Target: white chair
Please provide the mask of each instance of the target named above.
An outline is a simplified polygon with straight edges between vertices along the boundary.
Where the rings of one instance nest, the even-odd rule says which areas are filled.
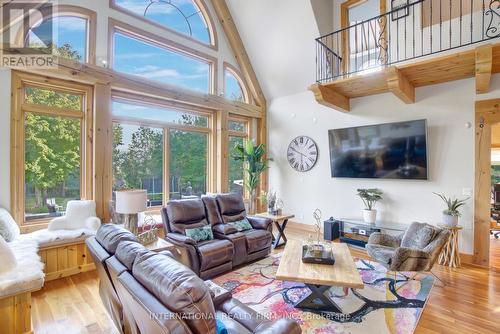
[[[51,220],[48,227],[48,231],[61,230],[68,230],[89,229],[95,231],[100,227],[101,223],[100,219],[96,215],[96,205],[94,200],[73,200],[67,202],[66,212],[65,216],[57,217]]]

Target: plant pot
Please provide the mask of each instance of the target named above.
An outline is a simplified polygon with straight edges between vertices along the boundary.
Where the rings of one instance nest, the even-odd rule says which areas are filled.
[[[454,216],[445,214],[443,214],[442,222],[444,226],[451,227],[456,227],[458,224],[458,216]]]
[[[377,210],[374,209],[370,210],[364,209],[363,212],[363,218],[364,222],[372,224],[374,224],[376,221]]]

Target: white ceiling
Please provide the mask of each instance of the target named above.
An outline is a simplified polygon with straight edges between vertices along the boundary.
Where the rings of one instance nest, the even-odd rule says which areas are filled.
[[[261,86],[268,101],[278,97],[289,95],[305,91],[307,87],[315,82],[315,54],[316,50],[315,39],[320,35],[311,4],[309,0],[226,0]]]

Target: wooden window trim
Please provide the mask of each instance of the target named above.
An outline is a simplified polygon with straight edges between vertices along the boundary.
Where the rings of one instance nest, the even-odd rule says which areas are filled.
[[[109,0],[109,7],[112,9],[125,14],[131,16],[144,22],[164,30],[170,33],[183,38],[200,45],[206,47],[210,48],[216,51],[218,50],[218,41],[217,30],[215,27],[214,21],[206,4],[204,0],[193,0],[200,10],[207,24],[210,41],[210,44],[207,44],[190,36],[184,34],[166,26],[142,16],[135,13],[116,4],[116,0]]]
[[[169,140],[170,130],[174,130],[198,133],[207,135],[207,167],[206,176],[207,174],[206,186],[207,192],[213,192],[215,189],[215,167],[214,162],[216,161],[213,148],[215,145],[214,131],[215,117],[214,113],[200,107],[194,107],[190,105],[184,105],[180,103],[166,100],[159,98],[113,90],[111,101],[115,100],[120,101],[147,106],[151,106],[163,108],[173,109],[180,112],[184,112],[195,115],[203,116],[208,118],[207,127],[201,127],[163,122],[112,116],[112,123],[117,123],[158,128],[163,130],[163,202],[165,206],[169,199],[170,190],[169,177],[170,179],[169,162],[169,150],[170,152]],[[161,207],[159,206],[148,208],[148,211],[157,212]]]
[[[114,50],[114,34],[119,33],[129,37],[154,46],[197,60],[203,61],[209,65],[209,85],[207,94],[216,94],[217,90],[217,62],[218,64],[217,58],[211,56],[198,50],[190,48],[186,46],[144,30],[132,26],[109,17],[108,24],[108,62],[110,69],[113,69],[114,62],[113,58]],[[177,87],[176,85],[166,83],[168,84]],[[148,81],[154,81],[152,80],[145,79]]]
[[[52,8],[52,16],[49,12],[48,8],[43,6],[38,9],[42,15],[42,22],[50,18],[58,17],[62,16],[82,18],[87,20],[87,29],[86,33],[87,45],[87,50],[86,59],[82,62],[96,65],[96,45],[97,23],[97,13],[87,8],[71,5],[54,5]],[[28,21],[26,24],[17,31],[16,38],[17,43],[23,43],[27,36],[23,33],[28,31]]]
[[[29,232],[47,227],[51,218],[47,218],[28,221],[25,220],[25,167],[25,127],[24,118],[26,112],[42,114],[75,119],[80,119],[81,129],[80,149],[81,155],[80,195],[82,199],[93,199],[93,103],[93,87],[57,79],[50,78],[18,71],[12,71],[12,79],[11,88],[13,93],[11,116],[11,155],[10,159],[11,181],[11,209],[14,219],[20,226],[23,233]],[[50,107],[36,106],[24,103],[25,96],[24,91],[25,87],[34,85],[59,91],[76,92],[83,95],[83,107],[81,112],[74,111],[70,114]]]
[[[226,95],[226,71],[228,72],[235,77],[239,84],[243,93],[244,101],[242,102],[246,103],[251,104],[249,91],[247,86],[245,82],[242,78],[243,78],[240,71],[234,66],[224,61],[223,66],[223,71],[224,77],[222,85],[223,85],[223,89],[225,98],[229,100],[229,99]]]

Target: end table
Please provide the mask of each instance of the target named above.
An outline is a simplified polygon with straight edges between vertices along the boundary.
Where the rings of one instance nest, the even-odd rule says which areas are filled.
[[[275,248],[286,245],[287,241],[287,238],[284,232],[288,222],[288,220],[295,217],[294,215],[289,215],[285,214],[279,215],[273,215],[266,212],[265,213],[261,213],[257,214],[257,216],[267,218],[271,220],[278,231],[278,234],[276,238],[275,238],[273,234],[273,247]],[[284,241],[285,242],[280,243],[281,239],[282,237]]]
[[[442,225],[438,225],[440,228],[447,229],[451,232],[450,236],[439,256],[438,263],[441,265],[446,265],[452,268],[457,268],[461,266],[461,262],[460,258],[458,238],[459,236],[459,231],[464,228],[460,226],[451,227]]]

